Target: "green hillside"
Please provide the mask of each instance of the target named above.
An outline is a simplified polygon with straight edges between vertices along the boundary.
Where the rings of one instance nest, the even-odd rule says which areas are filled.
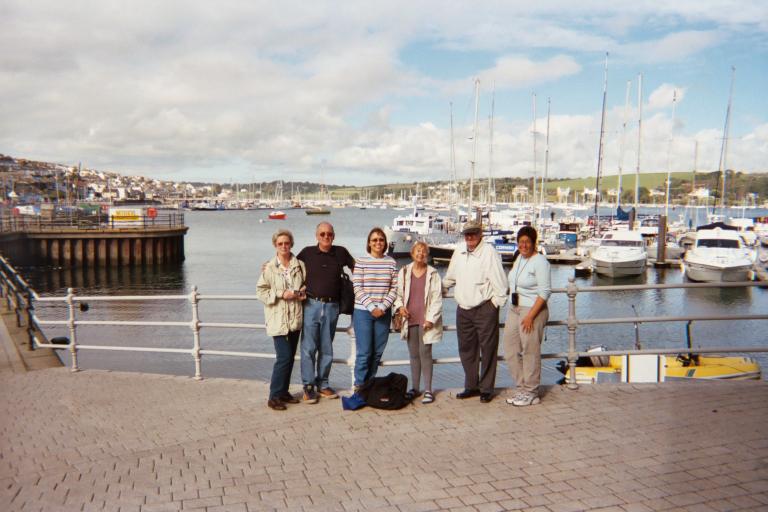
[[[555,193],[557,188],[569,188],[573,191],[580,191],[586,188],[595,189],[595,177],[589,178],[566,179],[550,181],[545,185],[548,192]],[[665,188],[667,176],[667,172],[658,172],[654,173],[640,173],[640,186],[649,190]],[[618,175],[609,175],[603,177],[600,182],[600,190],[615,189],[618,185]],[[622,175],[622,186],[623,190],[634,190],[636,178],[635,173]],[[693,179],[693,172],[673,172],[671,175],[673,182],[676,180],[689,182]],[[701,180],[702,186],[708,179],[708,174],[697,173],[697,181]]]

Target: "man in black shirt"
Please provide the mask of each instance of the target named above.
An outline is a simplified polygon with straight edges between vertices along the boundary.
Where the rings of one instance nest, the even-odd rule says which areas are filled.
[[[335,235],[333,227],[329,222],[322,222],[317,226],[316,233],[317,245],[304,247],[296,257],[306,265],[307,299],[304,303],[300,365],[304,389],[303,400],[307,403],[317,403],[318,395],[327,398],[338,398],[337,394],[329,385],[329,377],[333,356],[333,343],[339,312],[339,302],[341,291],[341,281],[340,276],[345,266],[352,270],[354,266],[354,260],[345,247],[332,245]]]

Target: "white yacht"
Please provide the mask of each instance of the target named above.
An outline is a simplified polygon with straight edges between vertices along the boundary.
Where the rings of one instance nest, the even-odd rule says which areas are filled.
[[[646,270],[647,253],[642,236],[638,231],[622,230],[608,232],[603,235],[600,241],[600,245],[591,254],[594,270],[598,274],[610,277],[638,276]]]
[[[393,220],[391,226],[386,226],[384,229],[389,245],[387,254],[396,258],[405,257],[409,256],[411,248],[416,241],[420,240],[424,240],[426,236],[436,233],[445,233],[448,228],[446,220],[444,217],[419,212],[415,207],[410,215],[396,216]]]
[[[698,229],[694,246],[685,253],[683,264],[685,274],[690,280],[709,282],[727,282],[746,281],[749,277],[749,273],[752,269],[755,261],[755,253],[745,246],[738,231],[716,227],[712,229]]]

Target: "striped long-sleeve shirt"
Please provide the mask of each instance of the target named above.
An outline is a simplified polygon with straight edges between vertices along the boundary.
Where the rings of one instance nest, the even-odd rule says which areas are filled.
[[[396,297],[397,272],[395,259],[387,256],[378,259],[369,254],[356,259],[352,278],[355,294],[355,308],[368,310],[372,312],[377,307],[385,311],[391,307]]]

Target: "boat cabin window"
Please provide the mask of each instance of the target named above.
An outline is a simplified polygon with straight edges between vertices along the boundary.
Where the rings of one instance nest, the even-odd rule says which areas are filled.
[[[643,247],[643,241],[620,240],[610,239],[606,239],[601,242],[601,246],[606,247]]]
[[[700,239],[697,243],[697,247],[718,248],[731,248],[738,249],[739,245],[737,240],[725,239]]]

